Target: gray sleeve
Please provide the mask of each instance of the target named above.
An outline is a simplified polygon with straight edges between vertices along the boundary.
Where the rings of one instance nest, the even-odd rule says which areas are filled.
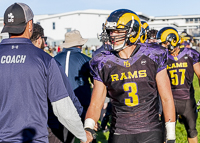
[[[54,113],[58,118],[58,119],[69,131],[73,133],[76,137],[85,142],[87,141],[86,134],[83,127],[83,122],[82,124],[81,119],[78,114],[76,108],[75,108],[73,103],[70,98],[71,97],[66,97],[62,99],[51,103],[53,108]]]

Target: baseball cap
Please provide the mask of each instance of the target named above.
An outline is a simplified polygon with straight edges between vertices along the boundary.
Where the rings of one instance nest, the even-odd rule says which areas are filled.
[[[19,34],[23,33],[26,27],[27,22],[33,19],[34,16],[32,11],[29,6],[23,3],[15,3],[13,4],[7,8],[4,14],[4,24],[5,24],[1,32],[2,33],[6,32],[14,34]]]

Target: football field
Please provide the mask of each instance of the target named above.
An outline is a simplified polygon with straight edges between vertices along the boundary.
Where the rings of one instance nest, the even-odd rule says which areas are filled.
[[[177,121],[176,130],[176,143],[187,143],[187,135],[185,130],[184,125],[183,125],[178,122]],[[193,86],[194,84],[195,94],[196,101],[197,103],[199,99],[200,101],[200,90],[197,76],[195,75],[194,74]],[[200,113],[198,113],[197,123],[196,127],[198,132],[198,143],[200,140]]]

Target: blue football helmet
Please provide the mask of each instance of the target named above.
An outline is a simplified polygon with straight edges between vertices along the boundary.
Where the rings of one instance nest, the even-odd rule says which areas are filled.
[[[105,23],[104,25],[103,23],[103,31],[101,35],[101,38],[104,43],[109,41],[112,44],[113,50],[118,51],[119,51],[125,48],[127,43],[127,45],[135,44],[140,37],[141,29],[141,24],[139,16],[134,12],[130,10],[126,9],[120,9],[112,12],[108,17]],[[119,39],[119,35],[118,34],[118,38],[115,36],[110,36],[110,31],[112,30],[119,30],[126,31],[126,33],[122,35],[121,34]],[[123,44],[116,46],[115,47],[112,43],[117,40],[122,39],[122,37],[124,37],[124,41]]]
[[[180,40],[180,38],[178,32],[175,28],[171,27],[165,27],[160,30],[158,32],[156,36],[156,39],[158,40],[158,44],[159,43],[169,42],[170,43],[167,48],[171,51],[177,46]]]

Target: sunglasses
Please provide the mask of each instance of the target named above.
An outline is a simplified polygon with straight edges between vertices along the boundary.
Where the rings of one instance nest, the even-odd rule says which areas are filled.
[[[43,38],[46,43],[47,38],[48,37],[41,36],[41,38]]]

